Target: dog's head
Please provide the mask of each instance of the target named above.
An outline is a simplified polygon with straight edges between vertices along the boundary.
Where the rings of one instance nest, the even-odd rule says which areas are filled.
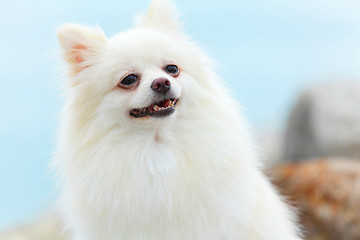
[[[195,92],[206,88],[206,83],[200,83],[199,79],[203,78],[206,58],[188,39],[180,30],[180,25],[177,20],[177,14],[172,4],[165,0],[154,0],[151,4],[147,14],[139,17],[134,28],[119,34],[109,40],[99,28],[91,28],[75,24],[66,24],[58,29],[58,37],[63,50],[63,55],[69,66],[71,75],[69,85],[72,90],[73,100],[78,112],[83,114],[82,118],[100,118],[107,122],[127,124],[142,124],[146,121],[159,122],[172,119],[181,112],[187,112],[187,106],[197,100],[193,99]]]

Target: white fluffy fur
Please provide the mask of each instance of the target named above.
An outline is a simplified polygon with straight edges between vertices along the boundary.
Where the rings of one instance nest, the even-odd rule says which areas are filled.
[[[259,169],[260,165],[238,107],[218,78],[210,69],[211,61],[180,32],[173,5],[164,0],[154,0],[151,5],[148,14],[138,19],[136,28],[107,39],[101,30],[67,23],[57,31],[63,49],[64,57],[70,68],[68,99],[62,113],[62,121],[54,164],[57,169],[62,187],[61,206],[65,224],[74,240],[263,240],[300,240],[290,212]],[[151,105],[154,95],[150,88],[151,81],[159,77],[166,77],[171,81],[173,94],[180,97],[175,113],[167,117],[138,119],[129,116],[129,109]],[[134,90],[126,90],[116,87],[120,79],[129,72],[141,73],[141,84]],[[174,78],[166,74],[162,69],[166,63],[174,63],[182,69],[179,77]]]

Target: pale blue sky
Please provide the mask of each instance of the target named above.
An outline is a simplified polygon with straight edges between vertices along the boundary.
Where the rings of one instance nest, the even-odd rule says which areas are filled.
[[[220,65],[218,72],[232,89],[236,98],[244,106],[246,116],[254,129],[276,126],[281,127],[286,119],[287,111],[299,90],[314,83],[331,79],[339,79],[360,78],[360,1],[356,0],[260,0],[256,1],[244,0],[217,0],[197,1],[184,0],[176,2],[183,15],[182,19],[185,23],[185,29]],[[0,229],[26,220],[49,208],[56,197],[53,181],[46,174],[46,168],[54,148],[53,138],[56,127],[56,115],[61,107],[61,100],[55,82],[59,72],[60,59],[57,55],[57,44],[54,31],[61,23],[72,22],[101,26],[109,37],[117,32],[128,28],[132,25],[133,15],[146,9],[149,1],[112,0],[92,1],[57,0],[53,1],[27,0],[1,0],[0,5],[1,52],[0,59],[0,147]]]

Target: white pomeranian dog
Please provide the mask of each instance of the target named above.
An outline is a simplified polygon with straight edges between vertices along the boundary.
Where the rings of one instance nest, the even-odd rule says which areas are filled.
[[[68,99],[63,110],[54,164],[58,172],[62,189],[60,201],[63,219],[71,239],[80,240],[299,240],[298,229],[294,222],[292,214],[261,171],[261,166],[238,106],[215,73],[211,69],[211,61],[181,30],[176,11],[173,5],[167,0],[153,0],[147,13],[137,19],[135,28],[121,33],[108,40],[101,30],[73,24],[66,24],[58,29],[58,36],[65,59],[69,66]]]

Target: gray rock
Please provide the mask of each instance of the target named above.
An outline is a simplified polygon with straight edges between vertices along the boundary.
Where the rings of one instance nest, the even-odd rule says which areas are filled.
[[[289,161],[298,161],[304,159],[316,157],[337,156],[351,157],[360,159],[360,82],[354,81],[352,82],[338,82],[324,83],[311,88],[303,92],[298,99],[290,115],[284,139],[283,159]]]

